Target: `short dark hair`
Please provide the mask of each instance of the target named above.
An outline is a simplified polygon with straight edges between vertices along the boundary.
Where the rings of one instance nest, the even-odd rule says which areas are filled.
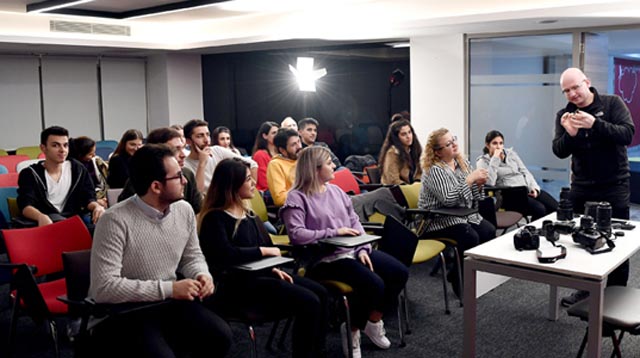
[[[183,129],[185,138],[190,139],[194,129],[197,127],[204,126],[208,127],[208,123],[205,121],[197,119],[192,119],[185,124]]]
[[[289,138],[295,136],[299,136],[299,134],[296,130],[289,128],[280,128],[274,138],[274,144],[277,148],[281,148],[286,150],[288,141]]]
[[[301,130],[302,130],[307,126],[311,124],[315,125],[317,129],[318,125],[319,127],[319,123],[316,119],[309,117],[301,119],[298,123],[298,129]]]
[[[42,145],[46,145],[49,136],[53,135],[58,136],[65,136],[69,137],[69,133],[68,130],[62,127],[58,126],[51,126],[42,131],[40,137],[40,142]]]
[[[172,128],[168,127],[163,127],[155,129],[148,133],[147,140],[147,144],[163,144],[175,138],[181,138],[180,133],[176,130]]]
[[[70,141],[69,157],[79,160],[89,154],[92,148],[96,146],[96,142],[92,138],[85,136],[74,138]]]
[[[137,195],[142,196],[147,193],[153,181],[163,181],[167,174],[164,164],[165,157],[174,157],[172,150],[167,145],[161,144],[147,144],[136,151],[131,159],[130,172],[130,179]]]

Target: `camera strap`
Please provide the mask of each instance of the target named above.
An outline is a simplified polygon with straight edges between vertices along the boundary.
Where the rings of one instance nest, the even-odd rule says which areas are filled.
[[[599,249],[595,250],[588,247],[585,248],[589,253],[593,255],[600,254],[608,252],[610,252],[615,248],[615,244],[611,239],[607,237],[603,237],[608,247],[604,247],[604,246]]]
[[[543,256],[542,250],[538,249],[536,250],[537,256],[539,263],[548,264],[554,263],[557,261],[566,257],[566,247],[562,245],[557,245],[553,242],[552,241],[552,246],[561,248],[561,252],[559,255],[553,256]]]

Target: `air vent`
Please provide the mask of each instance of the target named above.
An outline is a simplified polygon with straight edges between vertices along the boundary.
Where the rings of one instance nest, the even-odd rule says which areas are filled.
[[[75,33],[92,34],[109,35],[126,36],[130,36],[130,26],[112,25],[93,23],[88,23],[65,21],[52,20],[50,23],[50,31],[55,32],[64,32]]]

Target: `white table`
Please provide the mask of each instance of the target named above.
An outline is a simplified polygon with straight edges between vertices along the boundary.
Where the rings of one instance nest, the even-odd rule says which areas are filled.
[[[615,240],[616,247],[612,252],[596,255],[592,255],[574,243],[570,235],[561,235],[559,242],[567,248],[567,257],[552,264],[542,264],[537,261],[536,251],[516,251],[513,245],[513,231],[465,252],[464,277],[464,357],[476,357],[476,321],[477,309],[476,290],[477,280],[476,273],[480,271],[493,273],[526,280],[549,284],[550,288],[549,317],[553,320],[558,319],[559,305],[557,294],[557,286],[584,290],[590,293],[589,311],[593,313],[589,315],[588,357],[600,357],[601,348],[603,296],[606,279],[611,272],[640,249],[640,223],[632,222],[637,228],[631,231],[624,231],[625,235]],[[555,220],[556,216],[554,213],[533,223],[535,227],[540,227],[543,220]],[[541,237],[541,247],[552,245]]]

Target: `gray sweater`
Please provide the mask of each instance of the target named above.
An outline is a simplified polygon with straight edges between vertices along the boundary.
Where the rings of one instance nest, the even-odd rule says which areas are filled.
[[[91,283],[88,295],[100,303],[111,303],[159,301],[172,297],[173,282],[177,280],[176,271],[188,278],[196,278],[200,273],[209,274],[207,264],[201,251],[196,233],[196,222],[192,208],[183,200],[171,204],[169,211],[163,218],[151,218],[134,200],[141,200],[134,196],[107,210],[96,225],[91,256]]]
[[[515,151],[506,148],[504,149],[505,157],[505,161],[500,160],[498,157],[491,157],[488,153],[478,157],[476,163],[476,167],[487,169],[488,173],[488,179],[487,184],[493,186],[502,186],[507,187],[526,186],[529,192],[535,189],[540,192],[540,188],[535,179],[526,167]]]

